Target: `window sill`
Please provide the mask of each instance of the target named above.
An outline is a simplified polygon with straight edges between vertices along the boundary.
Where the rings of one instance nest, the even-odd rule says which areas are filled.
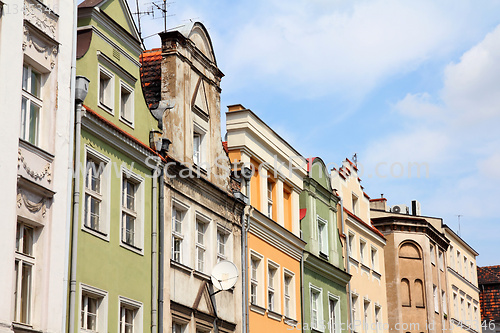
[[[121,116],[120,116],[119,120],[123,123],[128,126],[132,129],[134,129],[134,123]]]
[[[143,249],[136,247],[132,245],[126,243],[122,241],[120,241],[120,246],[123,248],[140,255],[143,256],[144,256]]]
[[[281,321],[283,317],[282,315],[278,313],[273,311],[274,310],[267,310],[267,316],[271,319],[278,321]]]
[[[323,259],[327,260],[329,259],[328,255],[321,251],[319,253],[319,257]]]
[[[321,329],[315,328],[311,328],[311,332],[323,333],[324,331],[319,330]]]
[[[256,304],[250,304],[250,310],[259,314],[264,315],[265,315],[266,309]]]
[[[298,322],[297,320],[290,318],[285,316],[284,323],[290,326],[295,327],[297,326]]]
[[[193,273],[194,276],[200,278],[200,279],[210,281],[211,279],[211,277],[207,274],[203,272],[196,270],[194,270]]]
[[[82,227],[82,231],[86,232],[103,240],[109,242],[109,235],[105,233],[92,229],[84,225]]]
[[[99,102],[98,104],[99,108],[100,108],[110,114],[114,116],[114,113],[113,108],[109,107],[104,104]]]
[[[359,261],[353,257],[351,256],[349,256],[349,261],[350,261],[354,264],[359,265]]]
[[[34,332],[38,333],[39,331],[40,333],[43,331],[39,330],[35,330],[31,325],[15,322],[12,323],[12,328],[14,332]]]
[[[170,261],[171,266],[178,268],[183,271],[190,275],[191,274],[193,270],[189,267],[179,262],[175,261],[172,258]]]

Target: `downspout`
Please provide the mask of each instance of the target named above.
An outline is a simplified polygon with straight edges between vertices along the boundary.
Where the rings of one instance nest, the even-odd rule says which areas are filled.
[[[66,331],[67,326],[68,302],[67,296],[68,292],[69,269],[70,255],[72,253],[70,241],[71,229],[71,205],[73,190],[73,183],[74,175],[73,170],[76,170],[73,165],[73,160],[75,149],[74,145],[75,117],[74,109],[75,111],[75,92],[76,70],[76,59],[77,37],[77,13],[78,1],[74,0],[73,9],[73,26],[72,30],[73,38],[72,42],[70,78],[70,119],[69,126],[70,130],[69,137],[68,167],[67,182],[67,197],[66,230],[68,231],[65,238],[65,262],[63,292],[63,307],[62,332]]]
[[[304,313],[305,305],[304,286],[304,282],[303,277],[304,273],[304,257],[302,254],[301,259],[301,270],[300,274],[301,286],[301,302],[302,306],[301,317],[301,321],[302,331],[304,331]]]
[[[164,332],[163,325],[163,319],[164,285],[164,221],[164,167],[161,168],[159,183],[159,216],[160,220],[158,225],[159,246],[159,251],[158,256],[159,264],[158,299],[158,332],[162,333]]]
[[[247,272],[248,264],[248,231],[250,227],[250,222],[249,215],[253,212],[253,207],[248,204],[245,206],[244,211],[242,215],[243,220],[242,231],[242,236],[243,240],[242,245],[243,249],[242,254],[242,266],[244,271],[242,283],[243,285],[243,300],[242,304],[243,310],[243,325],[245,333],[249,333],[249,321],[248,314],[249,310],[248,287],[248,276]]]
[[[77,172],[80,168],[81,161],[80,160],[81,130],[82,103],[78,103],[76,107],[75,138],[75,176],[74,183],[73,206],[72,238],[71,265],[70,286],[69,333],[73,333],[75,330],[75,316],[76,282],[77,258],[77,246],[78,236],[79,214],[80,188],[80,179]]]
[[[158,305],[157,299],[158,291],[158,283],[157,274],[158,269],[157,252],[158,248],[157,239],[158,217],[158,180],[155,176],[157,168],[153,172],[152,183],[153,181],[152,206],[152,233],[151,237],[152,247],[151,262],[152,266],[151,271],[151,316],[152,320],[151,325],[151,333],[156,333],[157,331],[158,315],[157,311]],[[156,167],[159,168],[161,164],[159,162]]]
[[[349,261],[350,251],[348,243],[347,237],[345,234],[345,229],[344,210],[343,199],[341,196],[340,200],[341,206],[341,220],[342,234],[344,235],[346,242],[346,251],[347,255],[346,262],[347,273],[350,274],[350,268]],[[349,279],[348,284],[348,291],[349,313],[349,319],[351,326],[350,328],[351,332],[353,331],[354,323],[353,324],[352,307],[351,286],[351,282]]]

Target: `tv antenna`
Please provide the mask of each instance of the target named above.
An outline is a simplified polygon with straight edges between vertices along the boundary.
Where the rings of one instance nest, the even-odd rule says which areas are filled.
[[[163,17],[164,21],[164,30],[162,31],[166,32],[167,30],[167,17],[173,16],[175,15],[167,15],[168,9],[169,6],[176,2],[168,2],[165,0],[157,0],[159,1],[154,1],[150,3],[155,7],[155,10],[157,10],[161,12],[162,13],[161,16]]]
[[[152,16],[153,19],[155,19],[155,11],[160,11],[161,15],[156,18],[164,18],[164,28],[163,32],[167,30],[167,17],[174,16],[175,14],[171,15],[167,15],[167,10],[169,6],[176,2],[168,2],[165,0],[158,0],[146,3],[148,9],[144,11],[141,11],[139,5],[139,0],[136,0],[136,12],[132,14],[137,16],[138,28],[142,43],[146,38],[153,37],[156,33],[146,37],[142,38],[141,18],[144,16]]]
[[[460,222],[460,218],[464,215],[457,214],[459,215],[455,215],[458,217],[458,235],[461,236]]]

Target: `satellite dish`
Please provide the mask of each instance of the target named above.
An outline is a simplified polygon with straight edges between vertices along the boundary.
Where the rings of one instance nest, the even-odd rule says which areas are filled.
[[[217,289],[222,290],[227,290],[233,287],[236,283],[238,279],[238,272],[237,268],[233,262],[224,260],[221,261],[213,268],[211,278],[212,283]]]

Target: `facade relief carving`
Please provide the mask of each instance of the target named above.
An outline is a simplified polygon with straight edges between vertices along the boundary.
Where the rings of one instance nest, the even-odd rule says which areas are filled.
[[[22,149],[18,149],[18,169],[22,166],[26,173],[32,178],[37,181],[43,180],[46,177],[47,182],[51,183],[52,177],[51,168],[51,164],[47,163],[44,168],[40,171],[34,171],[28,164],[25,158],[22,153]]]
[[[36,27],[53,39],[56,39],[57,25],[57,17],[51,9],[40,3],[36,1],[25,0],[24,5],[24,18]]]
[[[24,39],[23,43],[22,48],[24,52],[32,48],[37,52],[44,57],[51,69],[55,68],[57,53],[58,55],[58,45],[50,45],[45,43],[35,36],[33,34],[26,25],[24,28]]]
[[[34,214],[41,212],[42,219],[43,218],[45,218],[46,214],[46,198],[42,197],[38,202],[30,200],[30,198],[21,190],[19,190],[17,196],[17,204],[18,208],[20,208],[24,205],[28,211]]]

